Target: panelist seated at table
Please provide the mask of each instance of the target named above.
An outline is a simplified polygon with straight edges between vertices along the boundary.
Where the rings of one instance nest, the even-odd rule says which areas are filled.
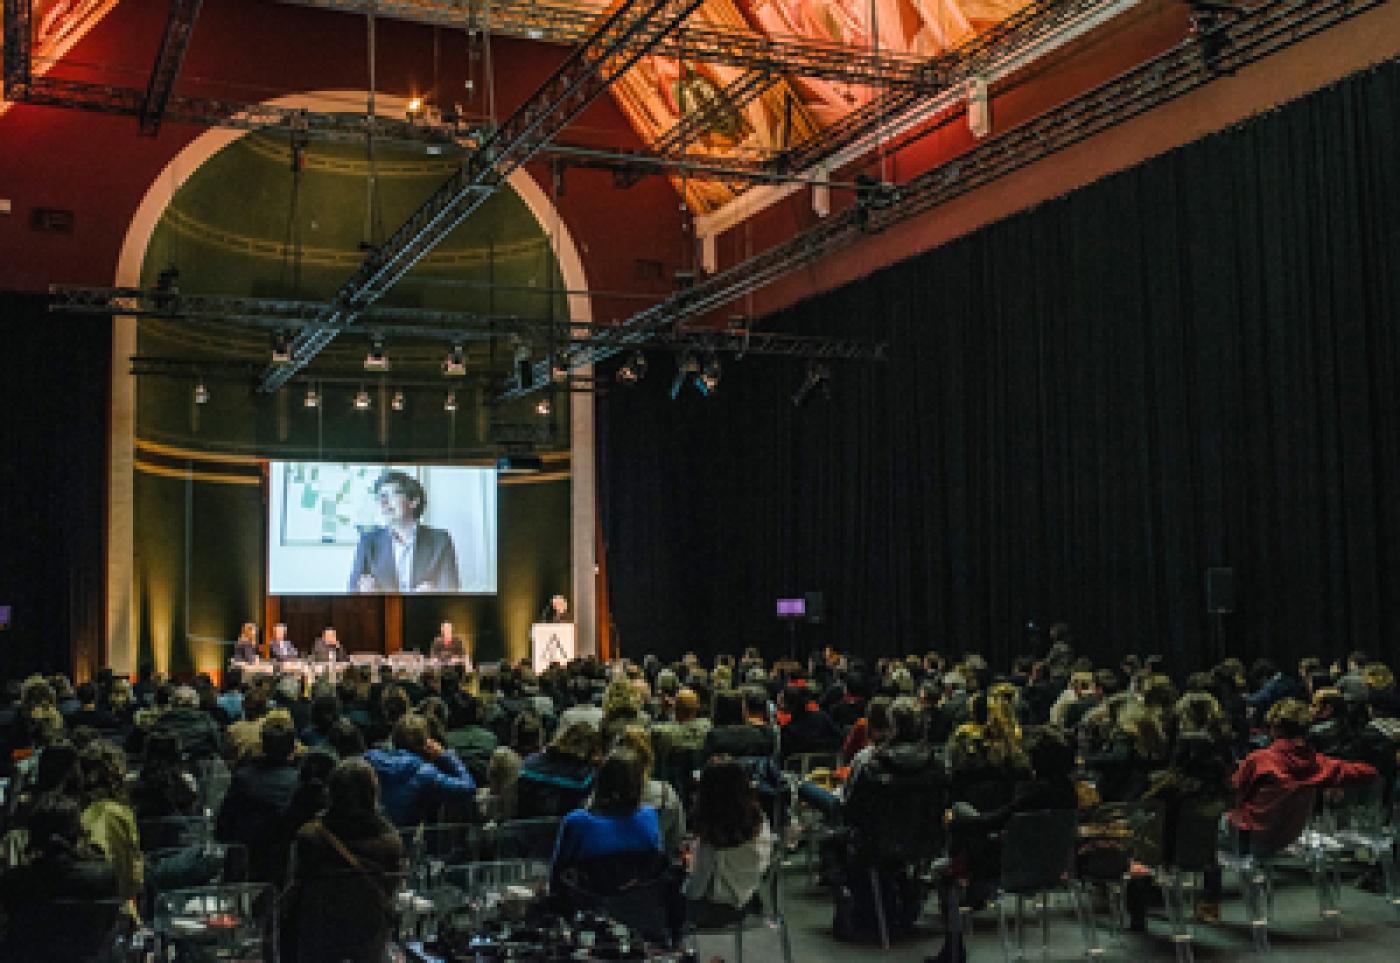
[[[465,640],[455,635],[451,622],[444,621],[441,625],[439,634],[434,639],[431,644],[429,653],[431,658],[444,660],[463,659],[467,657]]]
[[[294,643],[287,638],[287,626],[283,623],[279,623],[273,626],[272,635],[268,641],[268,653],[270,659],[278,661],[287,661],[299,658],[300,654]]]
[[[232,657],[233,661],[246,662],[250,663],[258,661],[257,626],[250,622],[243,624],[238,637],[235,642]]]
[[[313,661],[322,662],[331,662],[344,661],[346,657],[343,646],[338,640],[336,630],[328,626],[323,631],[322,635],[314,641],[311,657]]]
[[[361,532],[352,565],[348,585],[349,591],[366,593],[457,592],[459,588],[458,566],[455,547],[450,532],[420,523],[426,507],[426,493],[419,482],[404,472],[388,470],[377,480],[374,487],[383,524]]]

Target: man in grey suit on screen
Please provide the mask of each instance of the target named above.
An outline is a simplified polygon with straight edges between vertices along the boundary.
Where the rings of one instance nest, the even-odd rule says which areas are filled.
[[[402,471],[387,471],[375,482],[374,489],[385,524],[361,533],[349,579],[349,591],[367,593],[455,592],[459,590],[458,564],[452,537],[446,530],[429,527],[420,523],[426,506],[426,492],[417,480]]]

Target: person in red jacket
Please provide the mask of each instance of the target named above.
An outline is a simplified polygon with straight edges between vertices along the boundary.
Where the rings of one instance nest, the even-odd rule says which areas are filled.
[[[1367,783],[1376,778],[1378,770],[1366,763],[1342,761],[1316,752],[1305,740],[1311,717],[1307,705],[1298,699],[1284,698],[1269,709],[1266,719],[1273,740],[1268,747],[1254,751],[1240,763],[1232,779],[1238,803],[1227,813],[1230,826],[1239,832],[1242,841],[1248,839],[1249,849],[1256,853],[1277,851],[1293,842],[1305,827],[1319,790]]]

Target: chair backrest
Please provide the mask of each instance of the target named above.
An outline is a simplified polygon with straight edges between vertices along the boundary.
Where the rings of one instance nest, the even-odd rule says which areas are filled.
[[[836,752],[800,752],[789,755],[784,761],[783,769],[804,779],[815,769],[823,768],[833,771],[840,766],[841,762],[840,754]]]
[[[1061,886],[1072,870],[1076,838],[1077,813],[1073,810],[1042,810],[1015,814],[1009,820],[1002,835],[1001,876],[1002,890],[1012,893],[1032,893]]]
[[[672,918],[672,907],[679,909],[679,879],[667,871],[665,858],[658,852],[614,854],[583,861],[555,877],[553,884],[571,913],[584,912],[599,913],[626,925],[642,934],[645,939],[669,946],[674,943],[675,927],[681,920]]]
[[[869,762],[849,789],[843,811],[845,822],[850,829],[856,858],[863,862],[893,866],[908,865],[942,856],[945,846],[944,815],[947,805],[947,785],[940,768],[933,762],[921,770],[896,770],[882,766],[878,757]]]
[[[1185,799],[1178,807],[1175,820],[1172,850],[1166,854],[1169,865],[1186,872],[1201,872],[1215,868],[1217,862],[1220,817],[1225,808],[1224,802],[1219,800],[1197,800]]]
[[[273,931],[275,894],[268,884],[249,883],[242,884],[203,886],[165,891],[156,897],[153,924],[157,937],[173,958],[185,958],[187,954],[174,948],[187,943],[212,958],[261,959]]]
[[[1164,806],[1158,801],[1104,803],[1080,814],[1077,835],[1077,872],[1081,877],[1116,880],[1126,873],[1134,860],[1152,866],[1162,864]]]
[[[211,834],[208,822],[201,816],[170,816],[138,821],[138,833],[140,845],[143,852],[199,845],[209,840]]]
[[[495,855],[498,860],[515,859],[550,859],[553,854],[560,823],[558,818],[546,817],[540,818],[515,820],[499,824],[494,831]]]

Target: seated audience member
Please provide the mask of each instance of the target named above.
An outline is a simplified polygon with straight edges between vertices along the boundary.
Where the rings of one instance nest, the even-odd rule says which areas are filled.
[[[385,815],[397,826],[413,826],[433,819],[442,805],[469,806],[475,792],[475,783],[459,759],[434,740],[429,738],[427,722],[422,716],[410,713],[399,719],[392,732],[393,749],[370,749],[363,756],[377,775]]]
[[[719,690],[714,694],[713,723],[702,747],[702,757],[708,759],[718,754],[737,758],[746,757],[773,757],[776,748],[775,735],[770,726],[753,724],[748,721],[744,696],[736,690]]]
[[[970,877],[969,898],[975,906],[988,895],[989,874],[998,873],[1001,862],[997,835],[1015,814],[1040,810],[1073,810],[1077,808],[1077,794],[1071,776],[1074,765],[1074,753],[1063,733],[1048,727],[1031,738],[1027,756],[1030,764],[1030,780],[1017,783],[1009,801],[994,809],[979,811],[965,802],[954,803],[950,825],[949,852],[954,858],[954,870]]]
[[[83,807],[80,818],[84,833],[106,855],[115,872],[119,897],[134,899],[140,892],[143,880],[143,863],[135,816],[127,801],[125,756],[121,749],[102,739],[94,739],[79,749],[79,762],[82,775],[82,787],[79,797]]]
[[[630,749],[620,748],[610,753],[601,763],[590,808],[570,811],[561,822],[551,863],[552,888],[559,892],[563,879],[572,876],[575,885],[593,892],[611,892],[620,877],[630,875],[638,867],[654,867],[662,858],[658,813],[654,808],[642,805],[643,773],[640,759]]]
[[[577,723],[560,732],[546,748],[525,758],[520,767],[516,791],[516,812],[518,818],[559,817],[583,804],[592,787],[598,754],[598,733],[585,723]]]
[[[460,757],[478,783],[485,783],[487,769],[498,744],[495,734],[482,724],[480,700],[468,693],[460,693],[449,705],[448,730],[446,734],[445,744]]]
[[[808,690],[795,686],[790,686],[783,691],[782,708],[789,716],[788,722],[780,728],[780,757],[785,760],[794,755],[808,753],[839,752],[843,739],[841,731],[832,719],[812,702]]]
[[[198,694],[191,686],[179,686],[171,691],[169,709],[159,715],[152,726],[151,733],[163,733],[178,736],[187,759],[196,761],[220,758],[222,748],[222,733],[214,719],[200,707]]]
[[[1348,655],[1345,666],[1333,664],[1333,674],[1337,680],[1337,687],[1348,701],[1354,703],[1363,703],[1367,701],[1368,691],[1363,671],[1369,660],[1367,654],[1360,651],[1353,651]]]
[[[28,815],[28,831],[23,862],[0,875],[0,901],[6,921],[0,939],[0,959],[38,963],[66,963],[93,958],[103,949],[119,915],[115,906],[98,901],[115,901],[119,895],[118,880],[113,866],[99,850],[84,839],[78,802],[69,797],[51,792],[38,800]]]
[[[663,852],[669,857],[675,857],[679,852],[681,842],[686,833],[686,821],[684,808],[679,794],[670,784],[653,778],[653,757],[651,747],[651,740],[645,729],[640,726],[630,726],[613,745],[629,749],[636,754],[643,771],[643,782],[642,805],[657,809]]]
[[[260,686],[255,686],[244,696],[242,718],[230,726],[226,732],[223,753],[224,758],[229,767],[233,769],[256,758],[261,752],[261,731],[263,722],[269,711],[269,698],[267,690]]]
[[[302,744],[309,748],[318,748],[328,745],[335,725],[341,718],[341,709],[339,699],[332,693],[323,691],[313,697],[311,704],[311,720],[309,725],[301,731],[299,739]]]
[[[1009,705],[1003,698],[990,694],[975,696],[970,704],[972,720],[958,727],[947,744],[947,761],[950,780],[950,797],[952,801],[965,803],[978,810],[991,811],[1003,806],[1012,798],[1016,785],[1030,778],[1029,760],[1023,747],[1020,728]]]
[[[1340,758],[1352,758],[1351,749],[1357,734],[1352,725],[1347,701],[1339,689],[1323,688],[1313,692],[1311,703],[1311,720],[1306,736],[1307,742],[1315,751]]]
[[[1262,658],[1254,663],[1250,674],[1255,686],[1254,690],[1244,697],[1246,704],[1253,713],[1255,720],[1266,720],[1269,711],[1275,703],[1287,698],[1299,699],[1305,696],[1305,689],[1302,680],[1280,671],[1271,660]]]
[[[123,727],[117,716],[110,711],[98,706],[98,693],[97,686],[91,682],[85,682],[78,685],[75,691],[80,707],[65,718],[66,726],[74,729],[84,726],[108,733],[120,733]]]
[[[689,687],[682,687],[675,692],[672,721],[654,723],[651,730],[654,751],[659,765],[663,765],[672,755],[691,754],[697,753],[702,749],[711,728],[711,720],[700,715],[700,703],[697,694]]]
[[[198,794],[196,781],[182,761],[183,755],[178,736],[168,733],[159,733],[147,739],[140,769],[129,793],[135,815],[139,823],[195,815]],[[150,841],[143,841],[149,849],[154,844]]]
[[[1095,681],[1093,671],[1076,671],[1070,676],[1069,683],[1052,705],[1049,716],[1049,724],[1068,729],[1066,718],[1071,708],[1092,699]]]
[[[366,746],[363,733],[350,719],[340,718],[333,726],[326,746],[341,760],[363,755],[366,750]]]
[[[506,822],[516,818],[516,796],[521,759],[510,747],[501,746],[494,751],[488,764],[487,775],[488,792],[482,818],[499,822]]]
[[[1273,853],[1296,840],[1313,811],[1317,790],[1363,784],[1377,778],[1376,768],[1364,763],[1346,762],[1315,752],[1305,740],[1310,718],[1307,706],[1295,698],[1284,698],[1273,704],[1265,719],[1273,742],[1247,756],[1233,775],[1236,804],[1227,814],[1229,824],[1238,834],[1241,851]]]
[[[274,850],[267,860],[273,882],[280,890],[286,882],[286,872],[293,844],[299,830],[325,810],[329,802],[329,780],[338,763],[337,759],[332,753],[322,750],[312,750],[303,755],[298,766],[297,784],[280,815],[273,843]]]
[[[261,729],[261,757],[236,769],[217,815],[215,833],[220,841],[240,844],[247,848],[250,879],[266,883],[280,877],[281,868],[271,864],[283,813],[297,787],[298,771],[293,761],[296,745],[295,733],[289,721],[275,717],[267,719]]]
[[[696,839],[683,892],[690,904],[688,915],[699,926],[719,923],[750,907],[756,901],[759,886],[772,860],[774,836],[744,769],[731,759],[721,756],[711,759],[702,772],[690,822]]]
[[[333,960],[340,963],[383,963],[394,917],[393,896],[398,884],[403,852],[401,836],[380,812],[375,770],[362,758],[341,761],[329,777],[325,813],[300,827],[294,840],[293,879],[290,886],[284,935],[290,951],[284,958],[306,961]]]
[[[231,666],[223,674],[217,699],[218,704],[225,712],[231,721],[242,719],[242,705],[244,696],[241,671],[235,666]]]
[[[626,679],[613,682],[604,693],[603,715],[599,730],[604,743],[612,743],[629,725],[646,725],[651,721],[642,708],[644,699],[636,689]]]
[[[1099,798],[1105,803],[1128,802],[1139,799],[1150,783],[1151,773],[1161,768],[1166,762],[1167,742],[1155,716],[1139,703],[1129,701],[1117,716],[1117,725],[1108,737],[1108,745],[1100,751],[1084,754],[1084,767],[1095,776]]]

